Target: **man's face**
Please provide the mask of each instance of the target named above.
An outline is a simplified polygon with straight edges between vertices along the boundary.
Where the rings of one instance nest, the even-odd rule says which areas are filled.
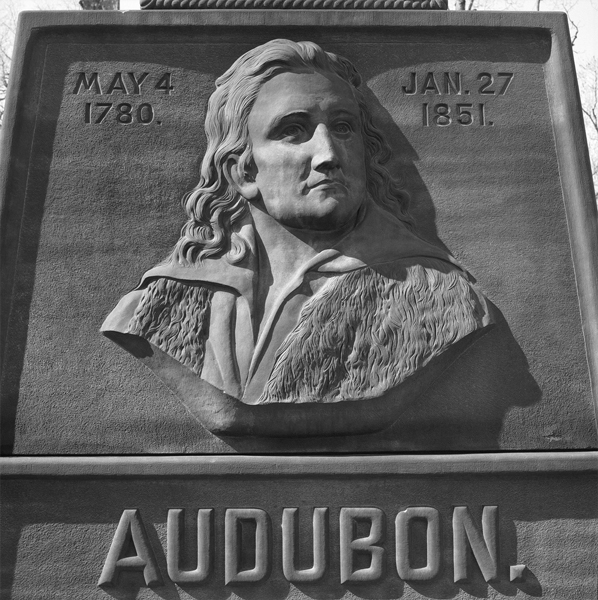
[[[253,175],[259,192],[258,204],[277,221],[288,227],[322,231],[336,231],[350,224],[354,219],[365,198],[366,186],[364,143],[362,139],[359,108],[348,84],[335,75],[318,72],[286,72],[276,76],[262,86],[248,119],[248,126],[255,168]]]

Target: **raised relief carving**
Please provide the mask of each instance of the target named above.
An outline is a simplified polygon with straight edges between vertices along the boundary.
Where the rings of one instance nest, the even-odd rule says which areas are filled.
[[[340,534],[340,577],[341,583],[374,581],[380,579],[383,573],[383,566],[384,548],[379,545],[383,538],[384,526],[384,514],[381,509],[365,507],[347,507],[340,510],[339,524]],[[362,568],[355,569],[354,559],[357,552],[370,554],[370,566]],[[369,530],[367,535],[362,537],[356,537],[356,524],[360,521],[368,523]]]
[[[521,582],[525,580],[525,573],[527,569],[527,565],[514,565],[510,567],[510,575],[509,582]]]
[[[438,573],[440,569],[440,516],[437,509],[430,507],[411,507],[398,513],[396,520],[396,561],[397,573],[403,580],[412,581],[425,581],[433,579]],[[417,568],[411,567],[410,546],[409,541],[411,521],[415,519],[421,519],[426,521],[426,566]]]
[[[157,561],[138,509],[128,509],[123,511],[102,571],[97,586],[109,587],[117,585],[119,571],[142,571],[145,583],[149,587],[163,586],[163,581]],[[131,546],[135,552],[131,555],[125,555]]]
[[[236,509],[227,509],[225,516],[225,583],[245,583],[261,581],[267,575],[269,568],[269,516],[264,510],[248,508],[238,508]],[[253,566],[249,568],[243,568],[242,561],[242,548],[245,541],[242,529],[243,522],[254,525],[254,531],[252,539],[246,541],[253,547],[255,552],[255,561]]]
[[[198,186],[184,199],[188,220],[170,257],[146,273],[136,289],[124,297],[103,324],[102,331],[147,364],[182,399],[189,411],[213,432],[231,435],[329,435],[377,431],[391,424],[465,348],[494,323],[489,306],[466,272],[447,251],[422,239],[408,210],[408,195],[385,168],[391,149],[374,123],[362,93],[360,75],[349,61],[310,42],[275,40],[244,53],[218,81],[209,102],[205,124],[207,143]]]
[[[170,579],[176,583],[197,583],[203,581],[209,576],[212,560],[212,550],[211,543],[212,531],[213,509],[198,509],[197,514],[197,565],[195,569],[189,571],[180,569],[180,556],[183,546],[183,535],[184,509],[169,509],[167,520],[167,568]]]
[[[295,565],[298,542],[298,529],[297,508],[284,508],[282,516],[282,563],[284,576],[290,582],[311,582],[322,578],[326,570],[327,563],[326,550],[326,521],[328,508],[313,508],[312,530],[313,542],[313,567],[305,569],[296,569]]]
[[[409,582],[430,581],[438,577],[453,577],[455,584],[469,581],[478,566],[485,581],[505,581],[522,582],[533,577],[525,564],[501,565],[498,506],[454,506],[451,513],[442,511],[452,522],[451,534],[441,536],[442,522],[441,511],[431,506],[412,506],[388,513],[377,507],[313,507],[310,519],[299,520],[299,509],[290,507],[271,514],[260,508],[198,509],[197,514],[196,537],[189,527],[189,542],[184,542],[184,509],[167,510],[166,562],[168,578],[178,584],[208,585],[224,555],[224,584],[261,583],[281,566],[286,581],[297,583],[317,582],[327,574],[336,574],[341,584],[378,581],[383,578],[397,578]],[[119,586],[119,572],[125,570],[142,572],[146,585],[153,587],[165,583],[138,509],[128,509],[123,512],[105,561],[98,586]],[[194,555],[190,546],[195,543],[197,548],[197,567],[191,570],[181,570],[184,554]],[[443,568],[442,560],[451,555],[443,549],[452,543],[452,566]],[[299,548],[309,548],[310,537],[313,541],[311,558],[299,553]],[[415,533],[416,521],[425,522],[425,535]],[[396,566],[385,573],[384,564]],[[394,522],[395,542],[390,531]],[[299,563],[311,566],[298,570]],[[473,515],[481,512],[481,520]]]
[[[454,569],[454,583],[468,581],[468,543],[486,582],[495,581],[498,576],[499,556],[498,533],[498,506],[484,506],[482,514],[482,532],[477,528],[467,506],[456,506],[453,512],[453,547]]]

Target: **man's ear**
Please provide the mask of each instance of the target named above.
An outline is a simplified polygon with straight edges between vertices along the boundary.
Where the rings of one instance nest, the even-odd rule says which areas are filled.
[[[256,199],[259,193],[258,186],[253,176],[240,167],[240,157],[236,155],[230,155],[227,160],[224,167],[225,176],[229,184],[242,196],[250,202]]]

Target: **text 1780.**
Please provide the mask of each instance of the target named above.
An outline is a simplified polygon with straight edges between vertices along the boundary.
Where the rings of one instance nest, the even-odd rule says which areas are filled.
[[[119,123],[124,125],[134,123],[140,123],[146,125],[154,122],[154,111],[152,105],[148,103],[144,103],[136,107],[128,103],[109,103],[95,102],[97,103],[86,102],[84,109],[84,122],[87,124],[100,124],[104,122],[109,118],[113,118]]]

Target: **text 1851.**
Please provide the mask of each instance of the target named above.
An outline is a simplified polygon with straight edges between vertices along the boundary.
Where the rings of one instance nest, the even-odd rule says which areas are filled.
[[[154,111],[152,105],[148,103],[144,103],[136,107],[128,103],[105,103],[99,102],[95,103],[87,102],[84,108],[84,122],[87,124],[100,124],[104,122],[108,119],[113,119],[117,122],[124,125],[134,123],[149,124],[154,121]]]
[[[473,103],[458,103],[454,105],[450,105],[446,103],[439,103],[432,105],[425,103],[422,106],[422,123],[424,127],[435,126],[444,127],[452,125],[469,126],[493,126],[493,122],[487,120],[485,105],[484,103],[475,104]]]

